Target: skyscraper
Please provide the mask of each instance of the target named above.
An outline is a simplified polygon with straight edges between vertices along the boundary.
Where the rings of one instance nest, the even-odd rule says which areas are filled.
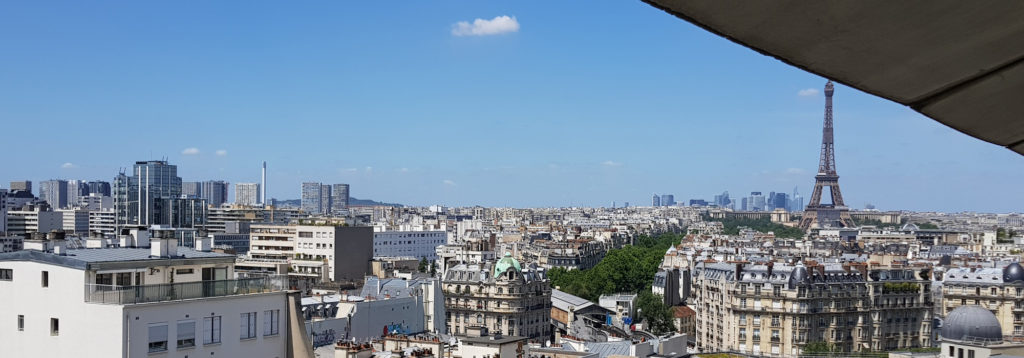
[[[52,208],[57,209],[66,207],[68,203],[68,182],[65,180],[60,180],[54,179],[41,182],[39,195],[40,199],[47,202]]]
[[[349,204],[349,188],[350,188],[348,184],[332,184],[332,202],[331,211],[336,213],[343,211],[348,208]]]
[[[332,189],[330,185],[323,185],[322,183],[321,187],[320,212],[322,214],[330,214],[332,206],[333,200],[332,193]]]
[[[772,197],[770,207],[772,209],[783,209],[788,211],[789,199],[786,193],[779,192],[774,194]]]
[[[206,200],[207,204],[213,206],[219,206],[227,202],[228,196],[228,183],[221,180],[212,180],[208,181],[202,182],[202,188],[200,197]]]
[[[197,198],[201,197],[202,193],[202,182],[182,182],[182,196],[192,198]]]
[[[118,228],[126,226],[148,226],[156,224],[172,224],[163,222],[163,218],[168,215],[161,215],[160,211],[168,207],[159,201],[163,199],[169,199],[180,198],[182,191],[182,183],[181,178],[177,176],[177,167],[165,161],[139,161],[134,164],[131,177],[121,173],[115,178],[114,187],[116,222]]]
[[[765,199],[761,192],[751,192],[750,198],[748,201],[748,210],[753,211],[764,211],[765,207]]]
[[[100,196],[108,196],[108,197],[112,195],[111,190],[111,183],[104,181],[90,181],[88,184],[88,194],[96,194]]]
[[[652,206],[656,207],[661,206],[661,201],[660,197],[656,194],[654,194],[652,200]]]
[[[317,214],[321,213],[321,190],[322,184],[313,182],[305,182],[301,184],[301,198],[300,209],[306,213]]]
[[[675,206],[674,195],[670,194],[663,194],[662,196],[661,194],[660,202],[661,206]]]
[[[259,204],[260,192],[260,188],[258,183],[235,183],[235,204],[249,206],[255,206]]]
[[[89,192],[88,182],[81,180],[69,180],[67,189],[68,197],[66,207],[75,207],[79,206],[80,198],[88,196]]]

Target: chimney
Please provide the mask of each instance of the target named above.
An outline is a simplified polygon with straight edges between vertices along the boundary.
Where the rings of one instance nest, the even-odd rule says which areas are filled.
[[[196,251],[209,252],[212,250],[213,240],[212,236],[203,235],[198,237],[195,241],[196,245]]]
[[[773,272],[774,261],[769,261],[767,264],[767,274],[770,278]]]
[[[739,262],[737,264],[736,262],[735,276],[737,279],[741,277],[743,270],[743,263]]]
[[[66,255],[66,245],[65,232],[61,231],[54,230],[49,233],[49,240],[52,246],[53,253],[62,256]]]
[[[169,258],[177,256],[177,240],[174,238],[173,231],[165,230],[155,231],[150,243],[151,255],[153,257]]]

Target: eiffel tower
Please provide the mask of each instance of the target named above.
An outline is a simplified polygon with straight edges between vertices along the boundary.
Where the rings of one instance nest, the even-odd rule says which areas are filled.
[[[833,82],[828,81],[825,87],[825,93],[826,103],[822,141],[818,172],[815,178],[815,186],[809,203],[805,209],[800,224],[800,229],[807,230],[812,228],[835,227],[851,227],[855,226],[850,215],[849,210],[844,203],[838,182],[839,177],[836,170],[834,150],[832,97],[834,92]],[[831,204],[821,204],[822,191],[827,186],[831,197]]]

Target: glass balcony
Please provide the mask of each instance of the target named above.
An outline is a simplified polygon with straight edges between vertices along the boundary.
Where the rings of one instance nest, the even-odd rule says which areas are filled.
[[[218,280],[132,286],[85,284],[84,301],[88,303],[121,305],[172,301],[252,294],[276,292],[288,290],[288,278],[284,274],[264,277],[229,280]]]

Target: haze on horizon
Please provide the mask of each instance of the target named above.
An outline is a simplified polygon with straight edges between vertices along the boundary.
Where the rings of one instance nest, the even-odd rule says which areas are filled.
[[[269,198],[296,199],[302,181],[351,184],[353,197],[413,205],[532,207],[571,206],[649,205],[651,194],[675,194],[676,200],[707,199],[727,189],[735,199],[754,191],[810,194],[817,165],[824,102],[820,91],[826,80],[729,42],[641,2],[601,1],[586,7],[546,2],[485,3],[462,1],[402,4],[352,3],[287,4],[266,2],[174,3],[107,2],[102,4],[70,2],[10,3],[0,6],[0,41],[0,113],[7,149],[0,159],[0,188],[12,180],[78,179],[107,180],[137,160],[168,158],[184,180],[259,181],[260,162],[268,161]],[[1023,161],[1018,154],[956,132],[900,105],[839,85],[835,95],[836,159],[843,195],[852,209],[870,203],[882,210],[1021,212]]]

